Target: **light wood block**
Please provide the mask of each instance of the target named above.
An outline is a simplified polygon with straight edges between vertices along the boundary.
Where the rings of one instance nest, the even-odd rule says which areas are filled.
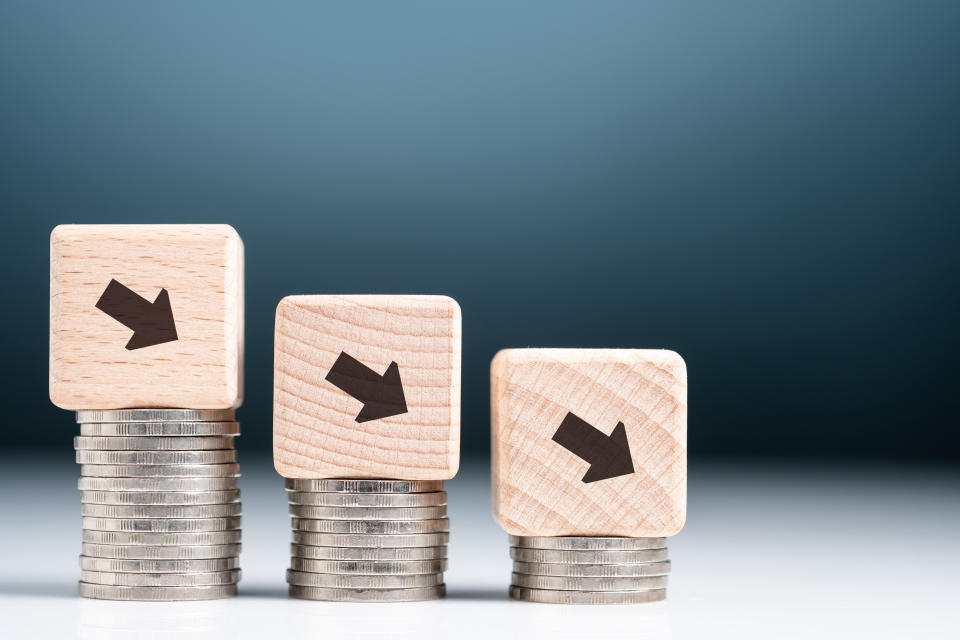
[[[638,537],[672,536],[684,526],[686,507],[686,474],[687,388],[685,363],[676,352],[659,350],[517,349],[498,352],[491,365],[493,497],[494,515],[509,534],[546,536],[599,535]]]
[[[227,225],[60,225],[51,233],[49,390],[52,403],[70,410],[142,407],[176,407],[206,409],[238,407],[242,399],[243,321],[243,243],[234,229]]]
[[[276,470],[286,478],[375,478],[421,480],[442,480],[454,477],[459,465],[460,428],[461,310],[453,299],[442,296],[375,295],[288,296],[279,303],[276,316],[274,399],[274,458]]]

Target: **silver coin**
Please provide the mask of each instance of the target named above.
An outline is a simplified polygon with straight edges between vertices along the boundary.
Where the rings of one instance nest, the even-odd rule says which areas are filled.
[[[333,547],[384,547],[388,548],[403,547],[434,547],[447,544],[449,540],[449,534],[445,532],[428,534],[382,535],[364,534],[344,534],[308,532],[293,530],[293,542],[296,544]]]
[[[111,545],[157,545],[161,546],[176,545],[216,545],[235,544],[241,542],[242,532],[238,530],[186,533],[151,533],[83,530],[82,535],[82,541],[88,543]]]
[[[203,465],[231,463],[236,462],[236,449],[201,451],[101,451],[85,449],[76,451],[76,462],[83,465]]]
[[[240,434],[240,425],[236,422],[130,422],[126,423],[92,423],[80,424],[81,436],[146,436],[150,437],[173,436],[235,436]]]
[[[79,582],[79,596],[88,598],[110,600],[145,601],[181,601],[218,599],[237,596],[237,584],[211,586],[189,587],[131,587],[91,584]]]
[[[230,449],[234,447],[234,439],[230,436],[163,437],[106,437],[74,436],[74,449],[113,450],[215,450]]]
[[[420,493],[440,491],[443,487],[443,481],[437,480],[392,480],[370,479],[298,479],[286,478],[285,487],[290,490],[312,492],[361,493]]]
[[[442,584],[431,587],[396,589],[359,589],[316,587],[289,585],[289,596],[298,599],[340,602],[404,602],[434,600],[444,598],[446,594],[446,586]]]
[[[80,556],[80,567],[83,570],[124,573],[204,573],[225,571],[239,568],[239,558],[235,557],[204,559],[178,560],[134,559],[118,559]]]
[[[447,563],[446,559],[411,561],[336,561],[291,557],[290,569],[295,571],[326,574],[397,575],[422,574],[434,574],[446,571]]]
[[[353,561],[372,562],[416,561],[446,559],[447,555],[447,546],[419,547],[404,548],[400,547],[384,548],[309,546],[310,545],[291,544],[290,555],[297,558],[341,562],[349,562]]]
[[[240,493],[238,489],[226,491],[187,492],[139,492],[117,491],[81,491],[81,499],[82,503],[109,505],[178,506],[232,503],[240,501]]]
[[[447,514],[446,506],[409,508],[363,507],[321,507],[301,505],[289,505],[290,515],[299,518],[341,520],[411,521],[445,518]]]
[[[313,573],[301,572],[287,569],[286,578],[288,584],[300,586],[325,587],[363,589],[411,588],[435,586],[443,583],[443,574],[389,575],[347,575],[323,573]]]
[[[511,546],[517,547],[558,550],[593,550],[597,551],[620,550],[642,550],[666,548],[666,538],[592,537],[571,536],[557,537],[523,536],[514,536],[509,536]]]
[[[202,518],[219,518],[233,516],[239,516],[241,512],[241,502],[234,502],[225,504],[195,505],[182,506],[176,505],[116,505],[82,504],[82,515],[101,518],[133,518],[137,519],[146,518],[172,518],[179,519]]]
[[[667,587],[668,576],[624,577],[607,578],[593,577],[569,577],[529,575],[514,572],[512,576],[512,584],[516,586],[536,589],[574,591],[644,591],[654,589],[663,589]]]
[[[232,491],[238,489],[238,477],[217,478],[100,478],[80,477],[78,481],[78,488],[82,491],[121,491],[141,493],[146,492],[152,493],[159,492],[193,492]]]
[[[138,408],[134,409],[98,410],[81,410],[76,412],[76,422],[81,423],[130,423],[153,422],[229,422],[234,421],[235,413],[233,409],[193,409],[171,408]]]
[[[661,601],[666,599],[666,589],[655,589],[644,591],[627,591],[623,592],[609,591],[566,591],[533,589],[515,586],[511,586],[508,593],[512,599],[534,602],[556,604],[585,604],[590,605],[613,604],[635,604]]]
[[[158,477],[190,478],[203,477],[240,477],[240,468],[237,463],[230,464],[161,465],[81,465],[81,475],[85,477],[105,477],[114,478],[147,477],[151,478]]]
[[[323,533],[392,535],[403,534],[422,534],[444,532],[449,530],[449,518],[443,518],[430,520],[412,521],[347,520],[317,520],[301,518],[291,518],[293,530]]]
[[[133,532],[182,533],[220,531],[240,529],[242,519],[239,515],[234,517],[181,519],[173,518],[129,519],[86,517],[82,517],[82,527],[87,530],[104,531]]]
[[[634,577],[657,576],[669,574],[671,570],[671,562],[668,560],[660,562],[653,562],[637,564],[564,564],[514,561],[513,566],[515,572],[532,575],[581,577]]]
[[[516,561],[531,562],[582,564],[611,564],[661,562],[668,559],[668,549],[658,549],[627,551],[590,551],[576,550],[570,551],[534,549],[510,547],[510,557]]]
[[[172,587],[209,586],[227,584],[234,584],[240,581],[241,574],[239,569],[225,571],[201,573],[126,573],[81,570],[81,581],[92,584],[140,587]]]
[[[445,491],[409,494],[389,493],[368,493],[364,494],[352,493],[333,493],[307,492],[288,490],[288,502],[293,505],[333,507],[404,508],[417,508],[442,506],[447,504],[447,495]]]
[[[133,560],[190,560],[228,558],[238,556],[241,551],[241,544],[199,545],[192,546],[180,545],[173,546],[141,545],[115,545],[88,543],[83,543],[81,553],[85,556],[110,559]]]

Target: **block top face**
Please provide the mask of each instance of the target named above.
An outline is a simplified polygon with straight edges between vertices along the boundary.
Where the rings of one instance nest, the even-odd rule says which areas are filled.
[[[286,297],[279,303],[276,316],[274,390],[274,458],[276,470],[287,478],[329,478],[450,479],[459,467],[460,426],[461,310],[453,299],[442,296],[384,295],[318,295]]]
[[[493,478],[493,514],[509,534],[544,536],[599,536],[658,537],[676,534],[684,525],[686,509],[686,467],[687,387],[685,362],[675,352],[663,350],[517,349],[498,352],[491,365]]]
[[[229,225],[60,225],[51,232],[50,261],[50,399],[59,407],[72,410],[140,407],[229,408],[238,406],[242,399],[243,313],[243,241]]]

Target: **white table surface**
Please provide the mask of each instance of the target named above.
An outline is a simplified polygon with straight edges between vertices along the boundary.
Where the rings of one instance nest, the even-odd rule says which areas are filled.
[[[0,457],[0,633],[5,638],[277,638],[549,638],[553,639],[616,638],[960,638],[960,470],[941,467],[800,466],[786,463],[692,464],[687,528],[669,542],[673,569],[667,602],[634,606],[580,607],[511,602],[505,597],[510,571],[506,536],[490,516],[488,467],[484,461],[469,462],[448,486],[452,529],[446,601],[400,604],[338,604],[289,600],[284,581],[290,531],[282,482],[265,457],[241,453],[244,520],[241,596],[227,600],[191,603],[144,603],[95,601],[76,597],[80,531],[78,473],[68,441],[61,455],[41,458],[7,454]]]

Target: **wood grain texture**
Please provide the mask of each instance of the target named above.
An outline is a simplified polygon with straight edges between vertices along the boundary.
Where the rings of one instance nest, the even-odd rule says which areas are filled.
[[[279,302],[276,318],[274,398],[274,458],[276,470],[287,478],[380,478],[422,480],[442,480],[454,477],[459,465],[460,427],[461,315],[457,302],[445,296],[370,295],[326,296],[290,296]],[[408,412],[359,423],[355,420],[364,404],[325,379],[342,351],[382,376],[393,361],[397,363]]]
[[[676,352],[662,350],[517,349],[498,352],[491,365],[492,459],[493,508],[495,516],[509,534],[546,536],[593,535],[656,537],[674,535],[684,526],[686,508],[686,466],[687,388],[685,363]],[[619,422],[624,423],[635,473],[588,483],[581,482],[590,464],[551,439],[569,411],[609,436]]]
[[[230,408],[242,402],[243,318],[243,243],[234,229],[227,225],[60,225],[51,233],[49,392],[54,405],[70,410],[139,407]],[[133,350],[124,349],[134,332],[95,306],[112,278],[152,303],[163,288],[168,291],[177,333],[175,341]]]

